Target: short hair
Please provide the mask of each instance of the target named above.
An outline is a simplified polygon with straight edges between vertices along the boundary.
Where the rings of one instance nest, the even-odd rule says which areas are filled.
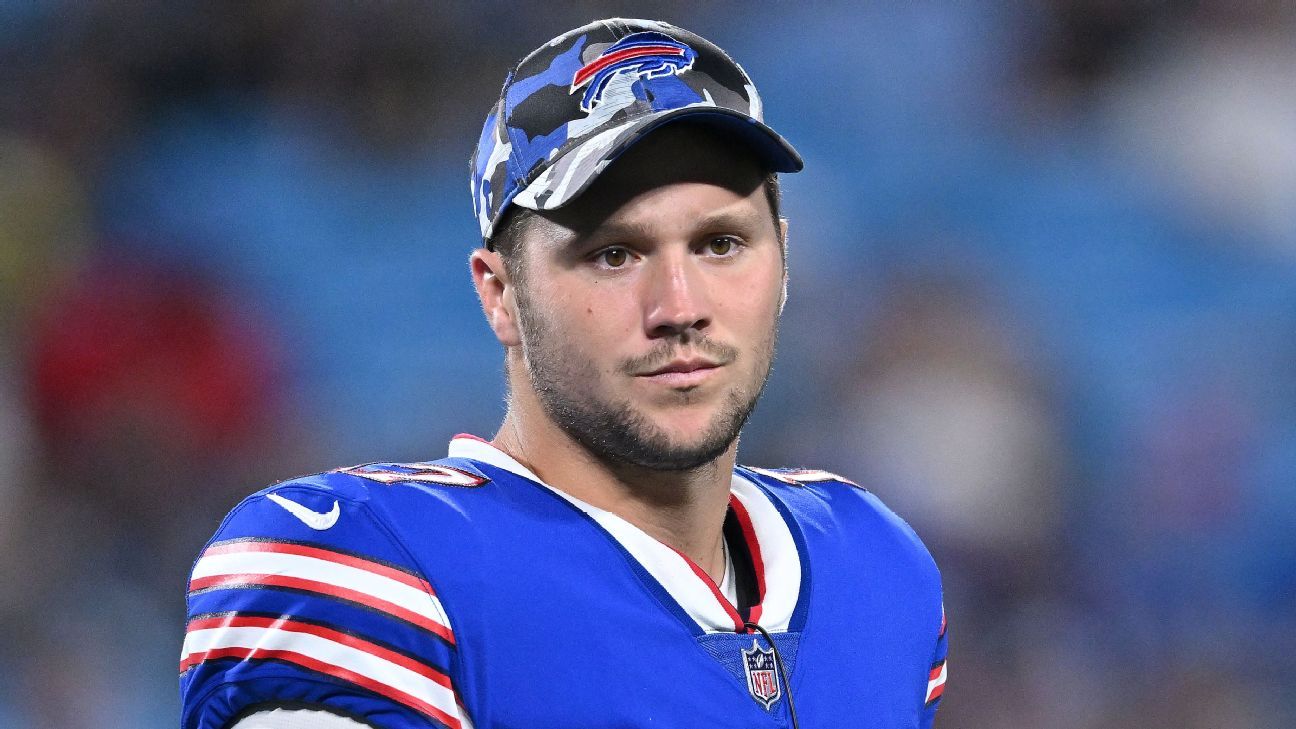
[[[524,269],[521,265],[524,235],[530,221],[539,215],[536,211],[510,204],[494,229],[493,235],[485,242],[486,249],[498,252],[504,263],[506,271],[513,282],[518,283],[524,276]],[[781,230],[781,191],[778,174],[774,172],[769,172],[764,176],[763,185],[766,198],[769,205],[776,234]]]

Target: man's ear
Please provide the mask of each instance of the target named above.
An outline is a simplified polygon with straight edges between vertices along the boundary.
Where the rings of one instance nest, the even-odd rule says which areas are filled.
[[[520,332],[518,327],[515,290],[500,254],[482,247],[475,250],[470,257],[470,267],[475,287],[488,323],[498,340],[506,347],[520,346],[521,341]]]
[[[788,295],[788,268],[787,261],[788,252],[787,248],[788,242],[788,218],[779,218],[779,229],[780,245],[782,249],[783,265],[782,285],[780,297],[779,314],[781,315],[786,304]]]

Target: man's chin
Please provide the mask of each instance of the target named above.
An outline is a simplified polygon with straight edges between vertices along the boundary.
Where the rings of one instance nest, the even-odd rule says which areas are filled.
[[[644,427],[640,428],[646,437],[671,450],[686,450],[705,449],[717,439],[723,439],[726,423],[714,415],[710,418],[643,418]]]
[[[710,442],[706,441],[672,442],[664,439],[659,441],[638,441],[637,447],[623,448],[620,456],[627,464],[659,471],[683,471],[696,469],[713,462],[728,450],[733,441]]]
[[[713,418],[704,424],[651,422],[646,419],[640,421],[637,428],[623,434],[617,453],[611,455],[629,464],[655,470],[691,470],[716,460],[729,450],[737,438],[737,431],[730,422],[720,422],[721,418]]]
[[[551,419],[595,456],[608,463],[658,471],[683,471],[697,469],[721,457],[732,446],[754,403],[752,399],[729,393],[727,397],[673,406],[655,403],[606,400],[586,391],[578,395],[569,388],[538,390],[543,407]]]

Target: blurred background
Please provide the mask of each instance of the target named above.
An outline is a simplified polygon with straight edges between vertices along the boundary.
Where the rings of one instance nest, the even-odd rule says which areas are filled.
[[[468,194],[468,157],[509,65],[555,34],[603,15],[669,19],[718,42],[744,64],[763,92],[769,119],[808,159],[805,173],[784,177],[793,282],[774,379],[741,444],[744,463],[825,467],[859,480],[915,525],[944,569],[952,676],[937,725],[946,729],[1236,729],[1296,726],[1296,83],[1296,19],[1290,2],[1055,0],[1044,2],[643,3],[237,2],[10,2],[0,2],[0,666],[0,727],[174,727],[186,570],[225,512],[245,494],[284,477],[367,461],[437,459],[456,431],[491,436],[502,414],[501,351],[485,327],[468,279],[467,254],[479,241]]]

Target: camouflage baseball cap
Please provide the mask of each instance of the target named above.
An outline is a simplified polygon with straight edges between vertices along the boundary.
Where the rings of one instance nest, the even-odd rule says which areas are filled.
[[[762,103],[750,78],[723,50],[694,33],[660,21],[609,19],[594,22],[558,36],[523,59],[508,75],[499,100],[487,118],[472,161],[471,193],[483,240],[488,240],[509,203],[538,211],[558,208],[580,195],[610,162],[650,131],[684,117],[719,126],[750,147],[770,172],[795,172],[803,168],[800,156],[788,142],[762,122]]]

